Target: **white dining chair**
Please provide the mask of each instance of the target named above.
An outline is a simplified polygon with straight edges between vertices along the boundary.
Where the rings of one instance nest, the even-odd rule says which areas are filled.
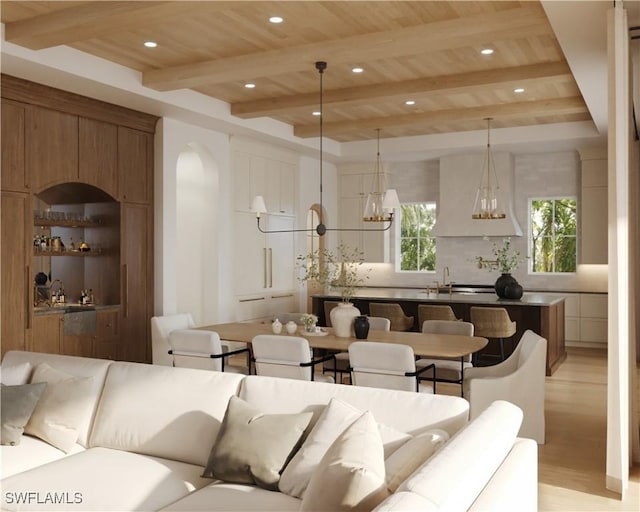
[[[269,376],[311,381],[315,380],[327,382],[335,382],[335,377],[326,376],[321,374],[316,376],[314,369],[315,365],[334,358],[333,354],[318,358],[313,358],[307,339],[300,337],[263,334],[255,336],[252,341],[252,347],[253,361],[256,375]]]
[[[191,314],[186,313],[184,314],[179,314],[151,317],[152,358],[152,364],[169,366],[173,366],[173,359],[169,352],[170,347],[169,342],[169,336],[170,332],[180,329],[189,329],[195,326]]]
[[[323,372],[334,372],[340,375],[340,382],[342,382],[344,374],[350,374],[349,363],[349,352],[339,352],[335,354],[335,360],[330,360],[324,363],[323,368]],[[391,322],[388,318],[380,317],[368,317],[369,325],[369,332],[376,330],[381,331],[390,331]]]
[[[244,367],[234,366],[228,363],[228,357],[249,352],[248,348],[243,348],[233,351],[223,351],[220,338],[217,332],[192,329],[180,329],[169,332],[169,354],[172,358],[174,367],[182,367],[234,373],[248,373],[248,366]]]
[[[472,361],[472,353],[460,358],[423,358],[416,361],[416,365],[419,369],[428,366],[433,366],[433,369],[424,373],[422,378],[434,381],[434,393],[437,382],[455,383],[461,385],[461,396],[463,396],[464,390],[463,386],[464,372],[473,366]],[[469,322],[454,320],[424,320],[422,327],[422,333],[446,334],[468,336],[470,337],[474,335],[474,325]]]
[[[349,345],[349,358],[351,370],[351,380],[353,385],[360,386],[424,392],[433,392],[431,388],[420,383],[420,374],[426,371],[431,367],[426,367],[420,370],[416,368],[414,352],[410,346],[401,344],[367,341],[354,342]]]

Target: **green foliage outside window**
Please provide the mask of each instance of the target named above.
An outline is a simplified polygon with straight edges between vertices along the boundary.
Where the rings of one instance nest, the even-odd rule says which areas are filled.
[[[531,251],[532,273],[545,273],[576,272],[577,264],[577,203],[575,199],[567,198],[560,199],[531,199]]]
[[[436,264],[436,239],[430,235],[435,222],[436,216],[436,203],[419,203],[417,204],[401,204],[400,249],[400,271],[434,271]]]

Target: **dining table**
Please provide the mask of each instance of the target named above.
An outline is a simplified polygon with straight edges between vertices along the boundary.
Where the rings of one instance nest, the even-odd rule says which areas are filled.
[[[359,339],[354,336],[346,338],[336,336],[331,327],[322,327],[314,332],[308,332],[304,326],[300,326],[294,334],[281,333],[281,336],[295,335],[307,339],[311,348],[318,349],[346,352],[350,344],[357,341],[371,341],[409,345],[417,356],[428,358],[451,358],[460,359],[479,351],[487,345],[488,339],[483,337],[446,334],[370,330],[366,340]],[[261,334],[273,334],[271,323],[249,322],[231,322],[198,327],[198,329],[216,332],[222,340],[250,343],[254,337]]]

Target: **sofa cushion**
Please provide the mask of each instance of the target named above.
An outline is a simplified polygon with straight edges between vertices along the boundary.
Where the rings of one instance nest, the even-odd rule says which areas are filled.
[[[176,501],[196,489],[205,485],[210,481],[200,478],[201,467],[174,461],[122,451],[102,448],[94,448],[4,479],[2,483],[2,510],[54,510],[112,511],[156,510]],[[17,503],[18,492],[30,491],[32,497],[27,505]],[[59,503],[53,503],[55,497]]]
[[[25,428],[25,432],[40,438],[65,452],[70,451],[76,443],[84,417],[92,406],[92,377],[75,377],[69,373],[53,368],[44,362],[37,365],[34,370],[31,379],[32,383],[47,383],[45,388]]]
[[[45,362],[54,368],[67,373],[76,377],[93,377],[90,394],[91,404],[83,413],[81,423],[78,429],[78,443],[85,447],[88,446],[88,438],[108,368],[114,362],[107,360],[51,354],[19,351],[8,351],[2,361],[2,368],[15,366],[28,362],[34,367],[40,363]]]
[[[231,396],[224,420],[211,450],[208,463],[202,476],[210,477],[233,483],[255,484],[269,490],[277,490],[281,472],[297,447],[312,417],[311,413],[265,415],[256,407],[235,396]]]
[[[449,439],[449,435],[443,430],[433,430],[421,434],[409,440],[385,460],[386,481],[388,490],[392,493],[396,491],[400,484],[404,481],[419,467],[430,457]]]
[[[33,367],[28,361],[13,365],[3,365],[0,371],[0,382],[4,385],[19,385],[28,383]]]
[[[90,441],[92,447],[99,446],[140,453],[198,465],[204,467],[207,463],[209,451],[218,433],[230,397],[238,392],[243,375],[192,369],[120,362],[116,362],[110,367]]]
[[[334,442],[320,462],[312,476],[303,498],[300,510],[304,512],[316,511],[321,512],[357,511],[368,512],[388,496],[385,480],[384,453],[381,438],[373,415],[367,411],[344,431]]]
[[[425,498],[415,493],[405,491],[392,494],[376,507],[372,512],[414,512],[418,511],[423,512],[439,512],[442,510]],[[486,512],[488,512],[492,509],[486,509]]]
[[[0,402],[0,412],[1,426],[0,441],[2,445],[19,445],[25,426],[29,420],[46,386],[45,382],[36,384],[27,384],[11,386],[2,385],[0,388],[1,397]]]
[[[28,435],[23,435],[19,446],[0,446],[0,478],[4,478],[63,458],[72,454],[86,450],[82,445],[76,443],[73,447],[67,454],[38,438]]]
[[[176,512],[195,512],[200,511],[205,512],[245,512],[249,511],[272,512],[278,512],[299,511],[301,500],[279,492],[269,491],[256,486],[226,483],[216,483],[198,490],[161,510]]]
[[[494,474],[512,448],[522,421],[522,411],[513,404],[503,401],[496,401],[464,429],[459,432],[399,487],[399,491],[408,491],[417,493],[443,510],[467,510]],[[496,435],[496,428],[500,429],[500,435]]]
[[[333,442],[356,420],[365,412],[360,410],[347,403],[332,397],[328,404],[324,409],[303,444],[283,471],[279,486],[281,491],[292,496],[301,498],[307,486],[316,467]],[[385,451],[385,458],[396,450],[404,443],[411,439],[410,435],[384,425],[378,424]]]
[[[414,435],[435,428],[440,428],[452,435],[468,422],[469,402],[458,397],[344,385],[255,376],[247,376],[243,382],[239,396],[248,402],[262,408],[264,412],[269,414],[308,411],[314,412],[313,426],[332,397],[336,397],[361,411],[371,411],[377,423]],[[286,397],[286,400],[274,400],[273,396]],[[388,407],[391,402],[394,406]]]

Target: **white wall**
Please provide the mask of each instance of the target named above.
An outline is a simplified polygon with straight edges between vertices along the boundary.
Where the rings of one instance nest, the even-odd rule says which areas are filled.
[[[226,248],[230,247],[230,208],[231,182],[229,160],[229,141],[227,135],[180,122],[170,118],[163,118],[159,123],[156,135],[156,163],[154,189],[154,235],[155,315],[166,315],[184,311],[190,307],[184,301],[185,294],[179,291],[179,266],[189,264],[196,260],[201,262],[198,269],[189,269],[188,285],[191,293],[201,301],[200,311],[189,311],[205,323],[225,321],[231,319],[232,260]],[[198,193],[201,217],[197,230],[201,233],[196,255],[188,257],[181,253],[184,244],[178,234],[178,229],[185,229],[184,225],[180,227],[178,221],[178,190],[185,194],[179,202],[184,206],[184,200],[194,195],[186,189],[186,180],[178,181],[178,163],[185,150],[196,153],[203,165],[202,190]],[[190,213],[182,212],[189,218],[198,214],[191,208]],[[190,229],[184,236],[199,236]],[[179,296],[183,296],[183,304],[179,303]]]

